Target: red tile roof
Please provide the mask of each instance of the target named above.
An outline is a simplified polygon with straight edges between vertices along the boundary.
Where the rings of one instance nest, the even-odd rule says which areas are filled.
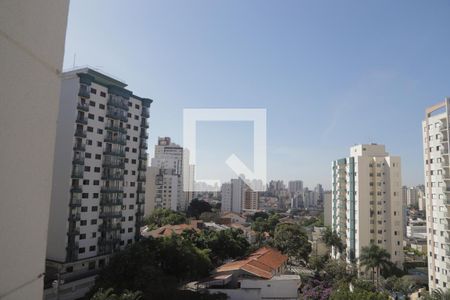
[[[288,257],[280,252],[272,248],[266,247],[262,247],[250,255],[244,260],[234,261],[223,265],[216,269],[217,273],[241,270],[245,271],[254,275],[265,279],[269,279],[273,277],[277,272],[278,268],[280,267],[287,261]]]

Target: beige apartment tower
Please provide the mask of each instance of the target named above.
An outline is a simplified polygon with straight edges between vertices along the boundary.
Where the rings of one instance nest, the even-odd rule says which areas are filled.
[[[388,155],[384,145],[370,144],[351,146],[349,157],[333,161],[332,166],[332,229],[337,232],[344,242],[346,249],[344,254],[347,262],[357,262],[363,247],[375,244],[385,249],[390,253],[392,262],[401,267],[404,259],[403,252],[402,199],[401,168],[400,157]],[[334,248],[332,254],[336,257],[340,256]]]
[[[65,282],[58,287],[59,298],[64,299],[74,299],[82,296],[90,287],[97,272],[107,263],[109,255],[140,239],[140,228],[143,222],[146,184],[148,123],[150,105],[152,100],[136,96],[126,88],[126,84],[112,77],[89,68],[84,68],[64,73],[63,72],[56,138],[47,252],[47,279],[59,278]],[[52,288],[46,294],[47,299],[52,299]]]
[[[427,109],[425,119],[422,123],[423,137],[424,168],[425,182],[425,204],[427,220],[426,219],[428,242],[428,263],[429,285],[430,290],[439,288],[445,290],[449,288],[450,280],[450,215],[449,211],[450,203],[450,176],[449,153],[449,111],[450,97],[441,102]]]

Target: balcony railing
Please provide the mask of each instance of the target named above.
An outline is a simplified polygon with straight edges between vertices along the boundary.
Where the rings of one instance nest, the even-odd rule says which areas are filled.
[[[125,101],[116,100],[109,98],[107,102],[108,105],[113,106],[120,109],[128,111],[129,109],[128,103],[129,102]]]
[[[109,231],[114,231],[121,230],[122,227],[120,223],[114,224],[106,223],[102,223],[104,224],[99,225],[99,231],[104,231],[108,232]]]
[[[78,221],[82,218],[81,217],[80,213],[73,213],[69,215],[69,220],[74,221]]]
[[[146,171],[147,169],[147,168],[146,164],[140,162],[138,166],[138,170],[141,171]]]
[[[74,164],[80,165],[84,165],[85,161],[84,163],[84,158],[80,157],[77,157],[73,159],[72,162]]]
[[[85,151],[85,146],[84,144],[80,144],[78,143],[74,145],[73,150],[76,151]]]
[[[80,90],[79,88],[78,96],[86,98],[90,98],[90,87],[86,85],[80,85]]]
[[[123,180],[124,178],[124,174],[103,174],[101,178],[103,180]]]
[[[82,193],[82,188],[79,186],[73,186],[70,190],[71,193]]]
[[[99,238],[98,243],[99,241],[99,245],[104,246],[112,246],[119,245],[121,240],[120,238]]]
[[[83,178],[83,171],[77,170],[73,170],[71,176],[72,178],[79,179]]]
[[[149,124],[145,118],[144,117],[141,121],[141,127],[148,128],[149,128]]]
[[[139,159],[146,160],[147,160],[147,156],[148,157],[146,152],[142,151],[141,152],[139,155]]]
[[[145,131],[141,131],[140,136],[142,138],[148,139],[148,133]]]
[[[122,206],[123,204],[123,198],[105,198],[102,197],[101,201],[100,199],[100,205],[103,206]]]
[[[110,143],[122,145],[126,145],[126,139],[124,138],[108,136],[104,138],[106,143]]]
[[[80,124],[87,125],[88,121],[87,118],[83,117],[85,116],[78,115],[76,119],[76,122]]]
[[[107,160],[109,161],[104,161],[103,164],[104,167],[119,168],[123,168],[125,167],[125,163],[123,161],[119,161]]]
[[[146,118],[150,117],[149,111],[148,108],[143,108],[142,111],[141,116],[145,117]]]
[[[138,186],[137,191],[139,193],[145,193],[145,187],[143,186]]]
[[[113,125],[109,126],[106,126],[105,129],[110,131],[119,132],[125,134],[127,133],[127,129],[119,126]]]
[[[123,188],[121,187],[107,187],[105,186],[101,188],[101,193],[123,193]]]
[[[73,235],[78,235],[80,234],[80,230],[77,226],[76,228],[70,228],[68,232],[68,235],[75,236]]]
[[[146,149],[144,150],[148,149],[148,146],[146,142],[145,141],[141,141],[139,147],[141,149]]]
[[[85,138],[86,138],[87,134],[86,136],[86,131],[78,129],[76,129],[75,134],[76,137]]]
[[[70,202],[70,207],[81,207],[81,199],[76,199],[72,198]]]
[[[121,218],[122,216],[122,212],[120,211],[116,212],[100,212],[99,217],[103,219],[114,219]]]
[[[146,177],[145,174],[139,174],[137,180],[139,182],[144,182],[146,181]]]
[[[106,150],[102,153],[105,155],[117,156],[121,157],[125,157],[125,151],[121,150]]]
[[[120,121],[126,122],[128,121],[128,117],[124,114],[120,112],[116,112],[114,111],[108,110],[106,114],[106,117],[117,120],[122,120]]]
[[[78,102],[77,107],[77,109],[82,111],[87,112],[89,111],[89,105],[86,103],[84,103]]]

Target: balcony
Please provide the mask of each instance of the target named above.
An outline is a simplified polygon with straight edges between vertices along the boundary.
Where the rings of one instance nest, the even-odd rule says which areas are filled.
[[[105,231],[105,232],[121,230],[122,227],[120,223],[113,224],[109,223],[104,223],[99,225],[99,231]]]
[[[145,193],[145,187],[141,185],[139,187],[138,185],[137,192],[140,193]]]
[[[141,141],[139,147],[141,149],[146,149],[144,150],[148,149],[148,146],[146,142],[145,141]]]
[[[80,165],[84,165],[85,161],[84,163],[84,158],[82,157],[75,157],[72,161],[73,164]]]
[[[119,132],[125,134],[127,133],[127,129],[119,126],[113,125],[109,126],[106,126],[105,129],[111,131],[115,132]]]
[[[137,180],[139,182],[144,182],[146,181],[146,177],[145,174],[139,174]]]
[[[85,145],[78,143],[76,143],[73,148],[74,151],[85,151]]]
[[[129,110],[128,101],[123,101],[115,99],[113,99],[110,97],[107,102],[107,105],[111,106],[124,110],[128,111]]]
[[[101,193],[123,193],[123,188],[121,187],[107,187],[105,186],[101,188]]]
[[[114,212],[115,211],[111,212],[100,212],[99,217],[103,219],[114,219],[121,218],[122,216],[122,212],[120,211]]]
[[[448,155],[448,148],[444,147],[443,147],[440,149],[440,153],[443,155]]]
[[[73,228],[69,228],[68,235],[71,236],[79,235],[80,233],[80,229],[77,227]]]
[[[141,122],[140,126],[145,128],[149,128],[149,124],[147,120],[144,118],[141,120]]]
[[[120,121],[126,122],[128,121],[128,117],[124,114],[121,112],[119,112],[108,110],[106,114],[106,117],[117,120],[122,120]]]
[[[143,107],[142,111],[141,116],[146,118],[150,117],[149,110],[148,108]]]
[[[104,161],[103,164],[104,167],[117,168],[123,169],[125,167],[125,163],[122,161],[106,160],[108,161]]]
[[[72,198],[70,202],[70,207],[74,208],[75,207],[81,207],[81,199]]]
[[[126,145],[126,139],[124,138],[119,137],[107,136],[104,141],[107,143],[110,143],[122,145]]]
[[[102,198],[100,201],[100,205],[103,206],[122,206],[123,204],[123,197],[113,198],[102,197]],[[105,193],[104,195],[106,195]]]
[[[136,216],[139,217],[143,217],[144,216],[144,212],[140,210],[139,209],[136,213]]]
[[[106,150],[102,153],[105,155],[116,156],[121,157],[125,157],[125,151],[124,151],[120,149],[112,150],[111,148],[110,150]]]
[[[81,170],[73,170],[71,176],[71,178],[78,179],[84,178],[83,177],[83,171]]]
[[[141,151],[139,155],[139,159],[143,160],[147,160],[147,156],[148,157],[146,152],[142,151]]]
[[[78,115],[76,119],[76,123],[82,124],[83,125],[87,125],[88,123],[87,117],[86,119],[84,116]]]
[[[89,105],[86,103],[78,102],[77,107],[77,109],[82,111],[87,112],[89,111]]]
[[[119,238],[99,238],[98,243],[102,246],[108,246],[113,247],[120,244],[121,239]]]
[[[140,138],[148,139],[148,133],[145,131],[141,131],[140,136]]]
[[[82,188],[79,186],[73,186],[70,190],[71,193],[82,193]]]
[[[145,164],[141,162],[140,162],[138,166],[138,170],[141,171],[146,171],[147,169],[147,168],[146,164]]]
[[[69,215],[69,220],[72,221],[79,221],[81,218],[80,213],[73,213]]]
[[[86,131],[78,129],[76,129],[75,134],[76,137],[85,138],[86,138],[87,134],[86,136]]]
[[[90,87],[88,85],[82,84],[81,84],[79,89],[78,96],[86,98],[90,98]]]
[[[124,180],[124,174],[103,174],[101,178],[103,180]]]

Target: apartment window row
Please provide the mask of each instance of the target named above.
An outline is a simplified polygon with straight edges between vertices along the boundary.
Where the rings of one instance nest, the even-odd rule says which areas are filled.
[[[102,156],[101,154],[95,154],[94,158],[97,160],[101,160]],[[85,158],[89,158],[88,159],[92,158],[92,154],[88,152],[85,153]],[[96,144],[100,147],[103,145],[101,144],[103,143],[99,142]]]
[[[99,173],[101,172],[101,168],[99,167],[94,167],[93,169],[95,173]],[[89,172],[91,171],[91,167],[89,166],[85,166],[84,169],[85,172]]]

